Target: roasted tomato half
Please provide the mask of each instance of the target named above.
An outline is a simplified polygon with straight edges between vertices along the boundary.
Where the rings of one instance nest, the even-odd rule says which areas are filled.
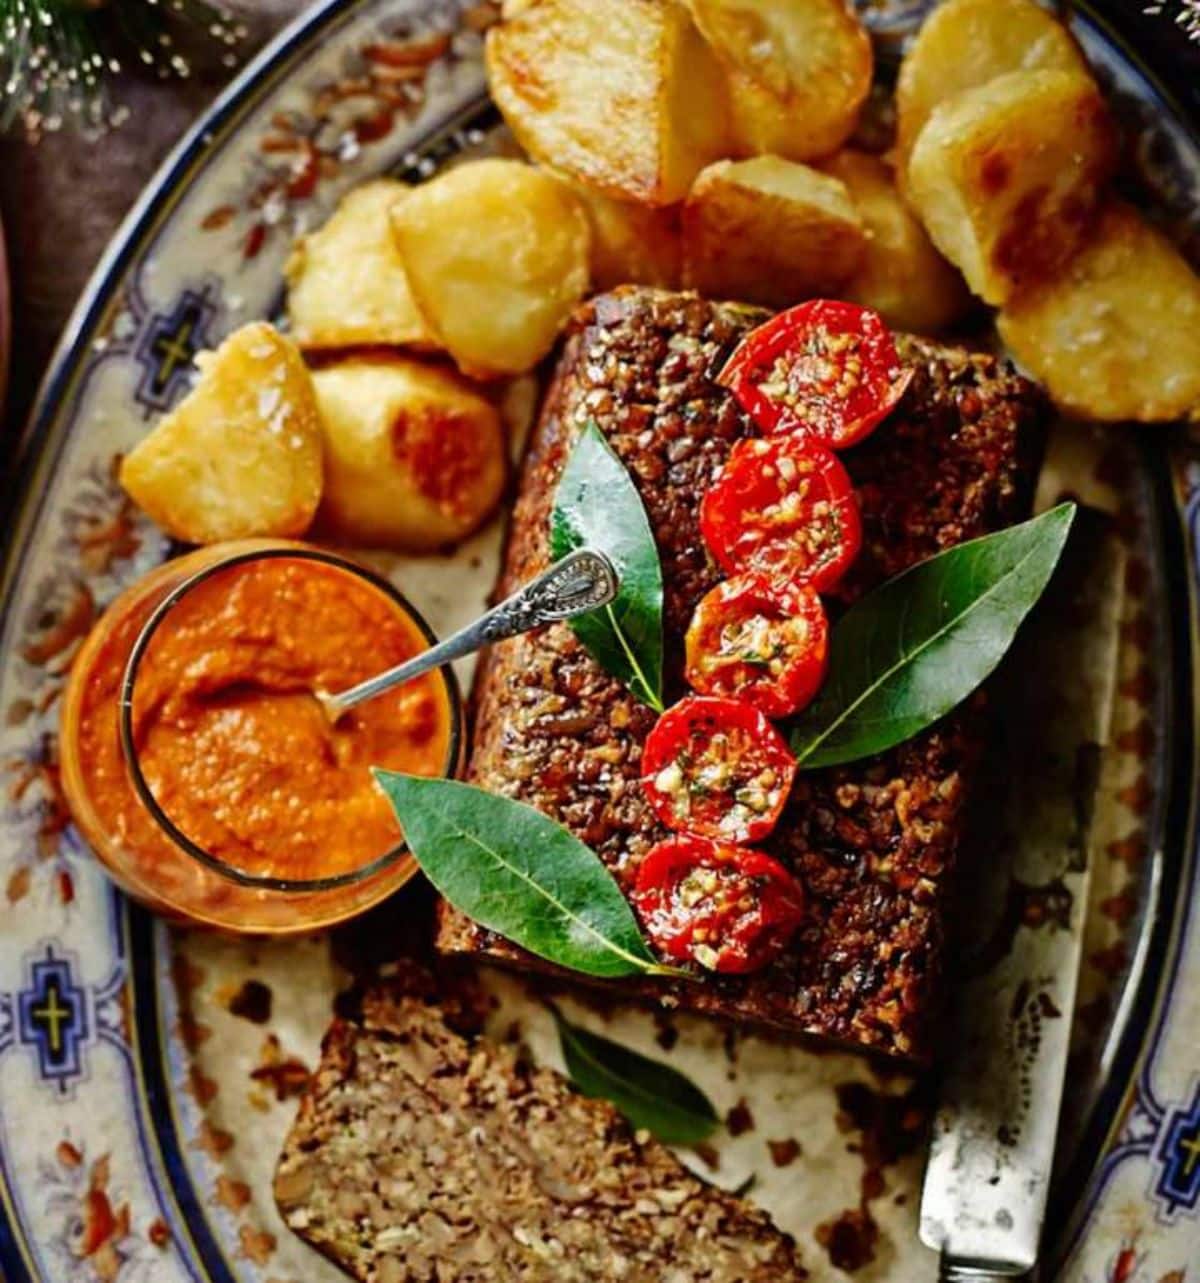
[[[739,441],[714,484],[705,492],[700,513],[702,534],[712,554],[726,572],[756,571],[822,592],[832,587],[843,575],[861,549],[862,531],[857,501],[848,474],[835,456],[824,447],[798,436]]]
[[[776,860],[758,851],[682,834],[659,843],[650,850],[638,870],[632,900],[649,937],[666,955],[677,960],[691,960],[712,971],[742,974],[762,968],[781,952],[803,919],[805,906],[802,889],[793,876]]]
[[[819,690],[826,671],[828,628],[824,607],[813,588],[777,582],[762,574],[744,574],[728,579],[706,594],[695,609],[686,637],[686,681],[700,694],[738,697],[772,718],[787,717],[807,705]]]
[[[767,835],[775,825],[789,793],[796,769],[795,759],[779,733],[759,710],[737,699],[689,696],[662,714],[648,736],[643,753],[643,785],[650,804],[662,822],[674,830],[737,843],[751,843]]]
[[[851,446],[866,436],[894,408],[912,374],[901,366],[890,331],[876,312],[850,303],[815,299],[783,312],[746,335],[717,377],[765,433],[801,430],[836,450]]]

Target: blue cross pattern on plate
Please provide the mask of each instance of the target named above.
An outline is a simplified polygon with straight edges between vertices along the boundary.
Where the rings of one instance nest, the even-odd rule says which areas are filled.
[[[1182,1209],[1193,1214],[1200,1203],[1200,1081],[1194,1091],[1191,1103],[1172,1111],[1168,1119],[1157,1154],[1163,1165],[1154,1192],[1164,1201],[1168,1218]]]
[[[134,396],[149,412],[166,412],[177,396],[189,383],[196,353],[210,346],[208,330],[218,308],[209,285],[199,290],[185,289],[169,313],[156,313],[151,316],[135,354],[144,371]]]
[[[48,944],[43,955],[31,961],[29,986],[17,995],[17,1027],[19,1041],[35,1049],[40,1077],[54,1083],[61,1094],[67,1094],[73,1083],[83,1072],[82,1049],[89,1036],[88,1004],[85,992],[73,979],[71,962],[68,958],[56,955],[53,946]]]

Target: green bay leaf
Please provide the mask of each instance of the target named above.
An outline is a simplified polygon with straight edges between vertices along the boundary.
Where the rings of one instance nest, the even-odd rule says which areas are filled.
[[[564,1059],[573,1084],[586,1096],[609,1100],[634,1128],[645,1129],[664,1142],[674,1144],[696,1144],[711,1135],[719,1121],[709,1098],[685,1076],[668,1066],[567,1021],[557,1009],[553,1009]]]
[[[407,844],[429,880],[446,900],[478,923],[551,962],[595,977],[612,978],[636,974],[674,974],[674,969],[658,965],[648,949],[629,904],[597,855],[565,828],[532,807],[459,781],[406,775],[376,769],[375,776],[395,810]]]
[[[587,650],[605,670],[625,683],[639,700],[662,711],[663,613],[662,571],[658,551],[644,507],[634,482],[594,422],[588,421],[575,445],[558,484],[550,525],[550,553],[555,560],[584,545],[609,555],[622,580],[616,598],[604,608],[575,617],[570,625]]]
[[[1073,503],[1065,503],[1023,524],[956,546],[907,570],[856,602],[831,632],[829,674],[817,699],[791,724],[790,743],[803,769],[844,763],[875,754],[910,738],[957,706],[991,673],[1012,643],[1018,628],[1047,585],[1066,542],[1076,510]]]

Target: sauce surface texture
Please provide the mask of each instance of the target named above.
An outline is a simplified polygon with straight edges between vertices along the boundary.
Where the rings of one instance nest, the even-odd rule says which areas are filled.
[[[442,681],[436,672],[364,703],[330,726],[311,691],[340,691],[427,648],[426,639],[401,607],[369,582],[333,565],[298,557],[271,557],[228,566],[191,589],[163,619],[143,655],[134,694],[134,735],[144,777],[159,805],[182,832],[215,857],[253,874],[304,880],[354,871],[389,851],[402,836],[389,806],[370,775],[371,766],[418,774],[438,775],[447,767],[452,715]],[[127,634],[97,657],[82,703],[81,746],[88,791],[100,815],[145,861],[187,860],[142,806],[126,776],[117,733],[116,697],[132,637]]]

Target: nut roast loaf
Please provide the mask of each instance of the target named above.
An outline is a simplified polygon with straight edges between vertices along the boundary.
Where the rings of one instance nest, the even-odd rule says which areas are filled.
[[[623,994],[918,1061],[930,1058],[944,981],[945,916],[986,728],[985,695],[980,695],[916,738],[873,759],[799,774],[788,808],[765,848],[794,872],[808,894],[809,916],[785,953],[759,973],[738,976],[705,974],[694,981],[622,980]],[[576,435],[588,419],[596,423],[639,486],[663,564],[667,702],[682,695],[682,639],[694,605],[722,576],[705,552],[697,518],[701,498],[737,440],[753,431],[746,416],[712,378],[739,339],[767,315],[756,309],[639,287],[625,287],[585,304],[572,324],[525,461],[500,587],[505,594],[544,568],[549,561],[548,522],[557,483]],[[1044,436],[1045,404],[1037,389],[993,357],[898,334],[897,351],[914,375],[898,407],[868,440],[843,455],[863,509],[864,550],[838,593],[843,602],[944,548],[1004,527],[1028,515]],[[591,659],[566,624],[556,624],[493,646],[480,665],[469,779],[488,790],[535,805],[595,849],[626,892],[647,849],[667,835],[650,810],[639,786],[641,748],[656,716]],[[443,903],[437,941],[443,952],[546,967]]]

